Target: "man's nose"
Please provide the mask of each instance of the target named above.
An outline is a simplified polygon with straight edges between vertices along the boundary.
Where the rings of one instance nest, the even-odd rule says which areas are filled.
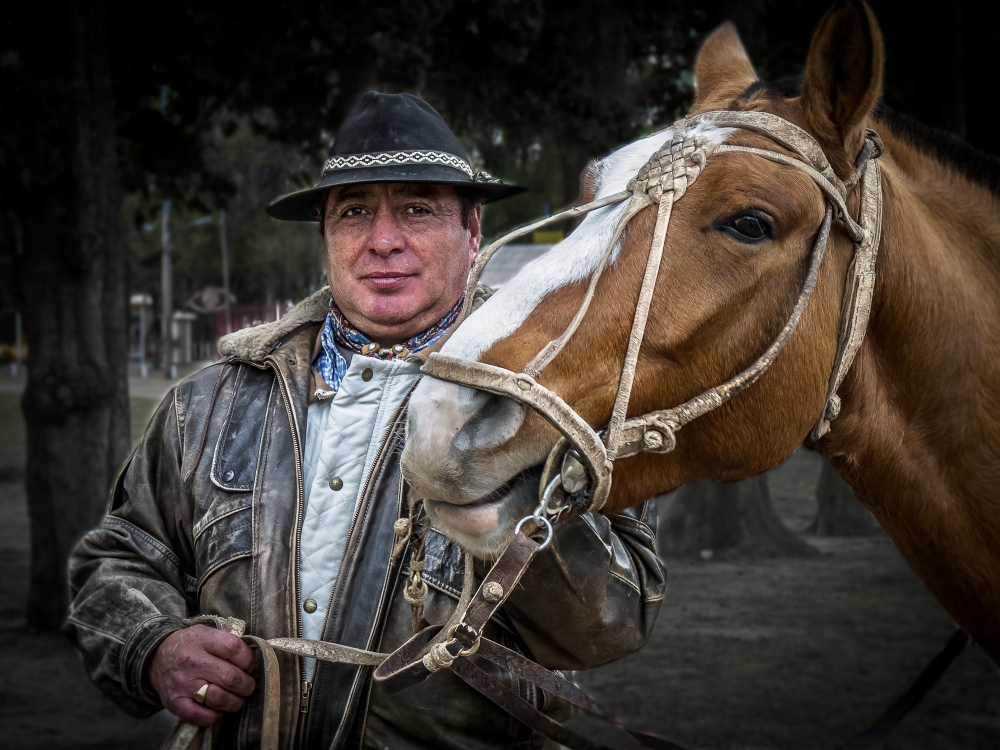
[[[390,210],[380,209],[376,213],[373,225],[372,245],[376,253],[385,256],[404,249],[406,244],[406,236],[402,231],[397,218]]]

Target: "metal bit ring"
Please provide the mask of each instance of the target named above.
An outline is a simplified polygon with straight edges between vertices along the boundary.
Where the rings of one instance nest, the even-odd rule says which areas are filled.
[[[545,526],[546,534],[545,538],[539,546],[538,551],[542,550],[551,542],[553,535],[553,528],[551,522],[543,516],[535,515],[530,515],[521,519],[515,527],[514,531],[515,535],[520,532],[524,524],[528,521],[534,521],[537,527]]]

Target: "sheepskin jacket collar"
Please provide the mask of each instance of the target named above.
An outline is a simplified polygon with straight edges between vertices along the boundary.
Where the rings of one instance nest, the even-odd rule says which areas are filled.
[[[219,352],[224,357],[231,357],[259,363],[287,336],[305,325],[323,322],[328,312],[332,297],[328,285],[306,298],[279,320],[233,332],[221,338],[218,345]]]

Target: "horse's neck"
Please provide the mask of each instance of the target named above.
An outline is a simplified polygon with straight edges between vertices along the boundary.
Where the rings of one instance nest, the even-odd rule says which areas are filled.
[[[898,139],[886,137],[890,156],[885,159],[883,239],[877,266],[876,297],[866,340],[841,391],[844,406],[823,449],[869,506],[920,575],[961,623],[987,622],[1000,608],[1000,479],[1000,199],[988,189],[963,177],[958,171]],[[1000,634],[989,647],[995,660],[1000,656]]]

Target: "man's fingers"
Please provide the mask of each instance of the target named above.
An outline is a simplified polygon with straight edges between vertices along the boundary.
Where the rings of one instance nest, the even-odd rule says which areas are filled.
[[[204,647],[206,651],[222,659],[229,661],[246,672],[251,672],[255,665],[255,657],[252,651],[242,639],[230,633],[222,631],[208,629],[206,633],[201,634],[205,640]]]
[[[253,693],[255,686],[255,680],[243,670],[231,662],[208,654],[200,671],[206,682],[220,687],[237,695],[246,697]]]
[[[243,698],[228,691],[217,685],[210,684],[207,692],[205,706],[220,711],[232,713],[241,709],[245,703]]]
[[[221,716],[220,712],[199,704],[192,699],[186,698],[181,698],[166,707],[181,720],[194,725],[203,727],[212,726]]]

